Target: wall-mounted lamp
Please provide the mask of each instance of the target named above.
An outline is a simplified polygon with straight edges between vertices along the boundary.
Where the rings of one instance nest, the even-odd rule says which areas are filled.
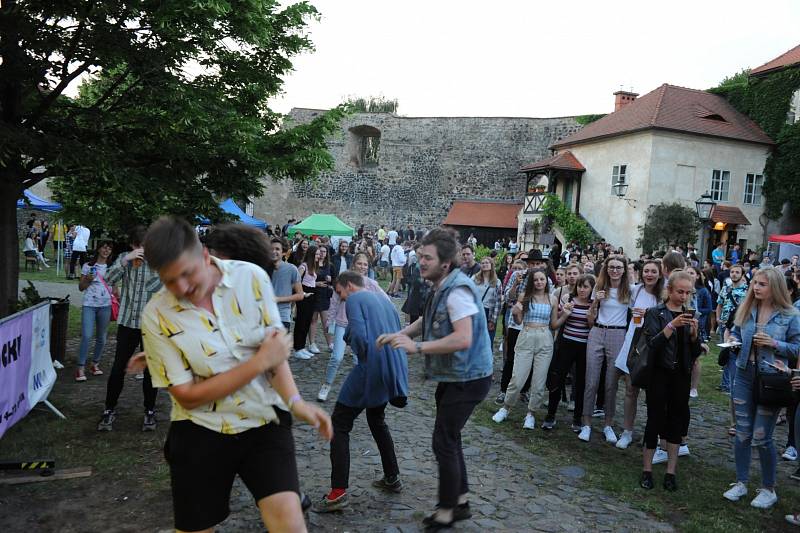
[[[637,199],[625,198],[629,186],[630,185],[622,181],[618,181],[613,184],[612,187],[614,194],[618,199],[625,200],[630,207],[636,208]]]

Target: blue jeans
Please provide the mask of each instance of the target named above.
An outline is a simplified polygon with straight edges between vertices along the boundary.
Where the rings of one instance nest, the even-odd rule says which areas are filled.
[[[333,343],[333,347],[326,371],[325,383],[329,385],[333,384],[337,372],[343,358],[346,345],[344,338],[346,327],[336,324],[333,334],[334,338]],[[357,357],[353,353],[354,364],[357,364]]]
[[[737,368],[732,396],[736,415],[735,457],[737,481],[748,483],[752,447],[758,450],[761,469],[763,487],[772,489],[775,485],[777,456],[773,435],[780,409],[756,405],[753,399],[754,395],[755,368],[753,362],[748,361],[746,369]]]
[[[723,370],[720,384],[720,388],[725,391],[732,391],[733,387],[732,387],[735,375],[737,370],[736,363],[736,354],[731,354],[728,362],[723,368]]]
[[[79,351],[79,358],[78,363],[81,368],[85,365],[88,355],[90,338],[95,335],[95,340],[94,353],[92,361],[96,364],[100,362],[106,341],[108,328],[111,316],[111,305],[103,307],[96,307],[82,306],[82,312],[81,329],[82,333]]]

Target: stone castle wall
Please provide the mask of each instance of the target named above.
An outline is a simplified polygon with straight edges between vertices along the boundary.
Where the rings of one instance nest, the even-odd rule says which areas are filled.
[[[524,176],[518,172],[523,165],[548,156],[547,146],[581,128],[573,117],[552,118],[458,117],[405,117],[382,113],[358,113],[345,118],[339,132],[327,141],[336,167],[321,176],[316,182],[304,184],[266,180],[264,196],[254,200],[254,214],[273,223],[284,224],[289,217],[302,218],[313,213],[334,213],[354,228],[363,223],[370,229],[384,223],[390,226],[411,224],[428,228],[440,224],[446,216],[454,199],[512,200],[522,202],[525,184]],[[360,164],[359,133],[374,134],[375,130],[381,132],[378,164]],[[310,121],[323,110],[293,109],[289,116],[296,124]]]

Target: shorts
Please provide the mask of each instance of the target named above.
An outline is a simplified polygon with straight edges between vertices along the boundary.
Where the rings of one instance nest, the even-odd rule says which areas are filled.
[[[387,268],[389,265],[389,263],[390,262],[381,260],[380,262],[379,260],[378,266],[381,268]]]
[[[403,267],[394,267],[393,265],[392,270],[393,274],[393,278],[397,280],[402,280],[403,278]]]
[[[171,423],[164,449],[164,453],[170,469],[175,528],[184,531],[196,531],[210,528],[224,520],[228,515],[231,490],[236,474],[240,476],[256,502],[270,495],[290,491],[299,493],[299,484],[291,425],[291,414],[276,408],[281,423],[272,423],[237,434],[229,435],[216,432],[186,420]]]

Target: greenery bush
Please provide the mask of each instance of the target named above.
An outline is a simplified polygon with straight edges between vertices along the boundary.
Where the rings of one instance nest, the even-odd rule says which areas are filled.
[[[571,242],[575,242],[582,247],[591,243],[593,238],[593,233],[588,224],[573,212],[554,194],[547,194],[542,205],[542,209],[546,217],[550,218],[556,225],[558,225],[567,241]]]
[[[697,239],[698,233],[701,228],[701,223],[694,209],[682,205],[678,203],[661,203],[648,208],[646,222],[638,227],[641,236],[637,239],[637,246],[647,253],[663,248],[672,243],[683,245],[687,243],[694,243]]]
[[[475,252],[475,257],[477,262],[480,262],[484,257],[489,256],[494,249],[484,245],[477,245]],[[508,252],[505,248],[501,248],[498,252],[494,259],[495,267],[498,271],[503,264],[504,259]]]

